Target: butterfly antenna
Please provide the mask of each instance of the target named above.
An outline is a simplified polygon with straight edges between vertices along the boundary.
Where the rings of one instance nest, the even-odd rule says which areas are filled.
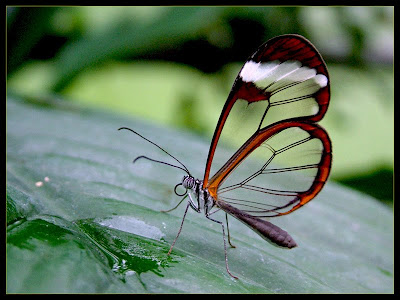
[[[150,161],[159,163],[163,164],[180,169],[188,173],[188,175],[190,175],[186,169],[182,168],[182,167],[167,163],[168,162],[165,162],[153,159],[146,156],[138,156],[140,157],[136,157],[133,161],[134,164],[137,160],[144,158],[143,159],[151,160]]]
[[[133,162],[137,161],[138,159],[143,158],[156,162],[160,163],[174,167],[181,169],[187,173],[189,176],[190,174],[190,173],[186,166],[175,157],[169,153],[164,149],[160,146],[131,129],[126,127],[122,127],[117,130],[125,129],[128,130],[157,147],[158,148],[168,155],[180,164],[183,168],[164,162],[152,159],[145,156],[140,156],[136,158]]]

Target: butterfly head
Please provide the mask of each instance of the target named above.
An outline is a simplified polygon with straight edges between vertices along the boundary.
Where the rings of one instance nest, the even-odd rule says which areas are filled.
[[[190,190],[196,190],[196,187],[201,185],[203,183],[199,180],[194,178],[193,176],[189,175],[184,175],[181,182],[176,185],[174,189],[176,195],[181,196],[185,196],[189,189]],[[179,186],[183,186],[185,188],[185,192],[184,193],[180,193],[176,190]]]

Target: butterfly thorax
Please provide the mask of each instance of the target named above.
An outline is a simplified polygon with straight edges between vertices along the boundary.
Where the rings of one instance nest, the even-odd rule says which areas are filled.
[[[187,193],[189,198],[189,203],[192,209],[199,213],[204,210],[205,215],[208,215],[211,209],[215,205],[215,200],[210,194],[207,188],[203,188],[203,181],[195,178],[189,175],[185,175],[182,180],[182,186],[187,189]],[[194,200],[193,197],[191,197],[194,196]]]

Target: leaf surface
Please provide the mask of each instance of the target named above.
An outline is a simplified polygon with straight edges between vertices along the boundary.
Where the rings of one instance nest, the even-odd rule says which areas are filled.
[[[228,248],[230,271],[241,279],[233,280],[225,271],[221,226],[206,219],[202,215],[189,211],[180,236],[170,257],[166,255],[180,225],[185,204],[168,214],[159,211],[171,208],[180,200],[172,191],[183,175],[179,170],[145,161],[131,163],[136,156],[144,154],[156,158],[160,151],[127,131],[116,131],[121,126],[130,127],[156,142],[187,165],[192,173],[201,179],[210,141],[189,133],[163,128],[99,111],[90,110],[54,99],[44,104],[8,97],[7,105],[7,293],[104,293],[325,293],[393,293],[393,212],[372,198],[330,182],[316,198],[300,210],[287,216],[271,219],[274,223],[288,231],[298,244],[297,248],[287,250],[271,246],[247,227],[231,217],[229,224],[233,243],[237,248]],[[214,217],[224,221],[224,215],[216,213]]]

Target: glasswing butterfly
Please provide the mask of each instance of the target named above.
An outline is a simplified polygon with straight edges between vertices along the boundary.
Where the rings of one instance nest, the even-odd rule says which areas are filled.
[[[203,180],[196,179],[181,162],[158,145],[131,129],[125,127],[119,128],[129,130],[157,147],[176,161],[179,166],[144,156],[137,157],[133,162],[143,158],[180,169],[187,173],[175,187],[174,192],[183,198],[174,209],[188,197],[188,201],[178,233],[169,250],[169,255],[181,231],[185,217],[189,207],[199,213],[203,210],[206,218],[221,225],[224,245],[226,270],[232,277],[238,279],[230,271],[228,265],[225,231],[223,222],[211,218],[211,214],[219,210],[225,211],[229,245],[233,246],[230,241],[227,213],[247,225],[266,240],[277,246],[288,248],[297,247],[296,242],[286,231],[264,219],[291,213],[310,201],[321,191],[330,173],[332,156],[331,142],[326,131],[315,123],[322,119],[327,110],[330,98],[330,85],[328,71],[323,59],[314,46],[302,36],[291,34],[273,38],[263,44],[247,60],[238,74],[220,115],[210,146]],[[234,140],[239,146],[237,150],[229,151],[223,146],[224,142]],[[179,185],[186,190],[182,193],[177,192]]]

